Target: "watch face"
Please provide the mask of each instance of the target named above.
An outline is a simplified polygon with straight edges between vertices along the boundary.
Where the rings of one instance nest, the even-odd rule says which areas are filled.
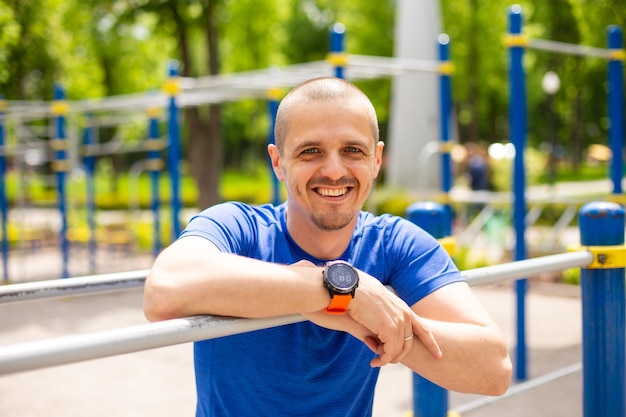
[[[350,266],[342,263],[337,263],[331,265],[328,269],[327,274],[327,278],[332,286],[339,290],[351,290],[356,283],[358,278],[356,271]]]

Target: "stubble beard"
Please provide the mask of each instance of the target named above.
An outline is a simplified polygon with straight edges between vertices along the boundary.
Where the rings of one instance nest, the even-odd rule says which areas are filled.
[[[354,219],[355,213],[342,213],[335,211],[328,213],[315,212],[311,214],[311,220],[315,226],[317,226],[320,230],[328,232],[335,231],[342,229],[348,225]]]

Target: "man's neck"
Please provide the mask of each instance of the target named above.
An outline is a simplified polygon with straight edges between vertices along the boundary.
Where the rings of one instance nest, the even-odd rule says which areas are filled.
[[[291,238],[307,253],[319,259],[328,260],[334,260],[339,258],[349,246],[354,230],[356,219],[344,228],[331,231],[325,231],[312,224],[311,220],[303,221],[297,221],[287,216],[286,222]]]

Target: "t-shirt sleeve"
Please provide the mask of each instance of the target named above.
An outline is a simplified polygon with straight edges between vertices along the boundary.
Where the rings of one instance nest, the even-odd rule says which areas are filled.
[[[392,269],[389,283],[403,300],[411,305],[436,290],[451,283],[465,280],[446,251],[436,239],[422,229],[408,221],[400,220],[395,226],[389,236],[390,246],[396,249],[388,255],[392,258]]]
[[[179,238],[183,238],[189,236],[197,236],[207,239],[217,246],[221,251],[235,254],[246,255],[248,245],[251,233],[255,228],[251,217],[246,215],[245,206],[232,203],[223,203],[211,207],[192,217],[184,231],[181,234]]]

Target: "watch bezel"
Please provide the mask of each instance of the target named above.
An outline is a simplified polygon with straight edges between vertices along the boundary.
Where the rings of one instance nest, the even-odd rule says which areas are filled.
[[[354,294],[359,282],[359,275],[355,268],[348,262],[340,260],[330,261],[326,263],[323,273],[323,281],[325,286],[329,291],[331,298],[332,298],[334,294],[351,294],[354,298]],[[331,274],[333,269],[338,268],[347,268],[353,273],[354,281],[350,286],[341,286],[332,280]]]

